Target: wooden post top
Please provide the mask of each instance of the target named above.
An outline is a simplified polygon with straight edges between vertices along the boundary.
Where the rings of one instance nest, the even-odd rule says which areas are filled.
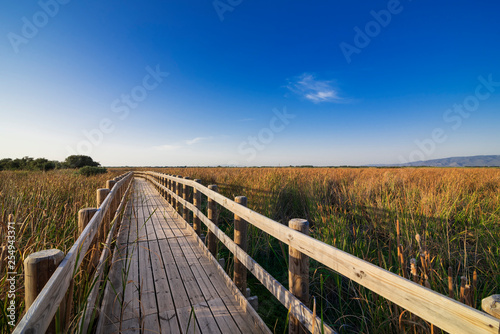
[[[235,202],[244,206],[247,206],[247,197],[245,196],[238,196],[236,197],[235,198]]]
[[[110,190],[112,190],[112,189],[116,183],[116,181],[112,180],[108,180],[106,183],[106,187]]]
[[[309,223],[307,220],[298,218],[294,218],[289,221],[289,227],[295,230],[300,231],[304,233],[309,230]]]
[[[64,257],[64,252],[58,249],[51,249],[47,250],[44,250],[30,254],[25,260],[24,263],[26,265],[30,265],[50,260],[54,260],[54,264],[61,262]]]
[[[496,294],[498,295],[493,295],[483,299],[482,300],[481,306],[483,310],[484,311],[489,314],[496,318],[500,319],[500,294]]]

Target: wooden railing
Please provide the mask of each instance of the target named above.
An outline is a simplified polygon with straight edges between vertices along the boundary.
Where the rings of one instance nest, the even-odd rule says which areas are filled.
[[[78,222],[80,235],[66,255],[61,250],[49,250],[39,252],[29,255],[25,262],[25,294],[27,312],[12,333],[45,333],[50,326],[56,326],[59,332],[66,332],[69,321],[69,316],[71,307],[73,280],[74,275],[80,267],[84,259],[94,272],[94,284],[87,301],[87,308],[79,327],[82,332],[86,332],[92,317],[96,313],[94,308],[107,259],[109,258],[110,247],[113,236],[124,209],[133,178],[133,173],[129,172],[107,182],[107,188],[97,190],[97,197],[98,208],[80,209]],[[53,319],[59,308],[61,322],[56,325]],[[47,266],[48,263],[52,263],[52,270]],[[54,266],[54,262],[59,264]]]
[[[320,333],[320,319],[305,304],[309,296],[296,297],[295,291],[289,291],[252,259],[243,248],[232,240],[218,228],[216,221],[211,221],[211,211],[216,209],[214,202],[232,212],[237,219],[244,220],[289,246],[292,252],[296,252],[316,260],[332,270],[352,280],[425,320],[450,333],[487,333],[496,334],[500,333],[500,320],[487,314],[438,293],[311,237],[306,234],[272,220],[216,192],[216,187],[206,187],[195,181],[180,177],[154,172],[136,172],[136,175],[144,177],[154,184],[160,192],[178,212],[186,217],[186,209],[193,212],[193,228],[199,233],[199,220],[208,227],[207,243],[212,252],[216,251],[211,241],[214,235],[234,254],[234,258],[245,266],[290,312],[306,329],[314,333]],[[209,200],[208,217],[201,211],[199,193],[206,195]],[[295,280],[306,279],[298,284],[304,286],[308,278],[296,273],[289,273],[292,287],[297,285]],[[187,194],[190,187],[193,191],[194,204],[189,201]],[[331,328],[324,326],[324,333],[335,333]],[[306,261],[302,258],[294,262]]]

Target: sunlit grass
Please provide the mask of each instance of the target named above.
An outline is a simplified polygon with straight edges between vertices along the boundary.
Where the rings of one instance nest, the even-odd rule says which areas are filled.
[[[452,297],[479,309],[482,298],[500,291],[500,254],[498,237],[500,233],[500,169],[470,168],[338,168],[169,168],[156,171],[202,179],[205,185],[217,183],[222,194],[230,198],[241,195],[247,196],[250,208],[284,224],[293,218],[307,218],[311,223],[311,236],[448,296],[448,272],[453,282]],[[385,333],[406,331],[430,332],[430,325],[368,290],[325,268],[316,262],[311,260],[311,294],[320,298],[324,305],[324,321],[342,333],[356,333],[360,332]],[[249,254],[256,258],[270,273],[287,286],[286,247],[253,227],[250,232]],[[271,299],[255,280],[250,279],[250,284],[255,291],[263,294],[264,300],[259,311],[270,327],[280,332],[284,327],[283,320],[276,322],[276,318],[286,319],[287,310]],[[231,214],[222,215],[220,221],[228,232],[232,229]],[[467,279],[465,296],[460,289],[462,275]],[[413,260],[416,264],[412,273],[410,264]],[[323,290],[320,283],[321,274],[324,278]]]
[[[465,276],[470,287],[467,298],[472,306],[478,308],[482,298],[500,292],[500,250],[498,238],[500,234],[500,169],[410,168],[403,169],[259,168],[175,168],[156,171],[202,179],[204,185],[217,183],[221,193],[230,198],[241,195],[247,196],[250,208],[284,224],[293,218],[305,218],[310,221],[311,236],[377,265],[448,295],[448,271],[453,282],[452,298],[466,301],[460,292],[461,276]],[[106,174],[87,178],[66,170],[47,172],[0,172],[0,221],[6,222],[8,214],[13,214],[17,223],[17,307],[19,320],[24,311],[24,289],[22,263],[29,254],[44,249],[57,248],[66,253],[77,238],[77,210],[96,205],[96,189],[105,186],[105,181],[123,173],[117,169]],[[311,260],[310,292],[316,299],[325,322],[341,333],[430,332],[428,324],[373,293]],[[287,247],[256,228],[251,228],[248,252],[277,279],[287,287]],[[259,295],[259,312],[269,326],[279,333],[286,327],[287,311],[250,275],[249,284],[253,293]],[[80,271],[75,274],[74,310],[76,320],[92,284],[92,278]],[[0,333],[11,331],[6,320],[6,286],[4,265],[0,282],[0,300],[4,301],[0,323]],[[218,220],[222,229],[232,236],[232,214],[222,209]],[[416,261],[416,276],[411,271],[411,259]],[[4,225],[2,225],[2,246],[6,242]],[[228,257],[229,272],[233,261]]]
[[[24,294],[23,261],[29,254],[42,250],[56,248],[67,253],[76,240],[78,229],[77,215],[79,210],[83,208],[96,206],[96,189],[105,187],[106,181],[120,175],[120,171],[112,171],[106,174],[88,177],[78,175],[70,170],[59,170],[47,172],[5,171],[0,172],[0,219],[2,223],[0,233],[2,246],[6,245],[6,228],[5,223],[9,214],[13,214],[16,222],[16,241],[17,245],[16,270],[18,274],[16,282],[16,299],[17,321],[21,318],[25,311]],[[87,295],[92,278],[79,270],[75,275],[75,288],[73,296],[74,304],[74,312],[79,312]],[[0,284],[0,298],[2,305],[0,320],[0,332],[5,333],[11,332],[13,328],[8,325],[6,315],[7,304],[10,300],[6,296],[7,289],[6,280],[6,269],[4,264],[2,268]]]

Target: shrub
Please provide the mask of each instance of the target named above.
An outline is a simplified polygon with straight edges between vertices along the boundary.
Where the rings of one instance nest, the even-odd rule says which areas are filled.
[[[90,176],[107,173],[107,169],[103,167],[87,166],[86,166],[79,169],[78,174],[86,176]]]

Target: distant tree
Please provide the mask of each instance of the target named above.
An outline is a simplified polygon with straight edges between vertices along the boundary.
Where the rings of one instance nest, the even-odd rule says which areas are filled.
[[[107,169],[103,167],[89,166],[85,166],[81,168],[80,168],[78,172],[81,175],[88,176],[86,177],[90,176],[107,173]]]
[[[81,168],[87,166],[96,167],[100,166],[100,163],[94,161],[91,157],[83,155],[72,155],[68,157],[67,157],[64,163],[65,167],[70,168]]]
[[[45,158],[40,158],[36,159],[26,156],[20,159],[19,158],[15,159],[6,158],[0,160],[0,170],[34,170],[32,171],[39,170],[46,171],[54,169],[62,163],[55,161],[50,161]]]
[[[4,170],[9,168],[8,167],[9,163],[13,160],[9,158],[5,158],[0,160],[0,170]]]

